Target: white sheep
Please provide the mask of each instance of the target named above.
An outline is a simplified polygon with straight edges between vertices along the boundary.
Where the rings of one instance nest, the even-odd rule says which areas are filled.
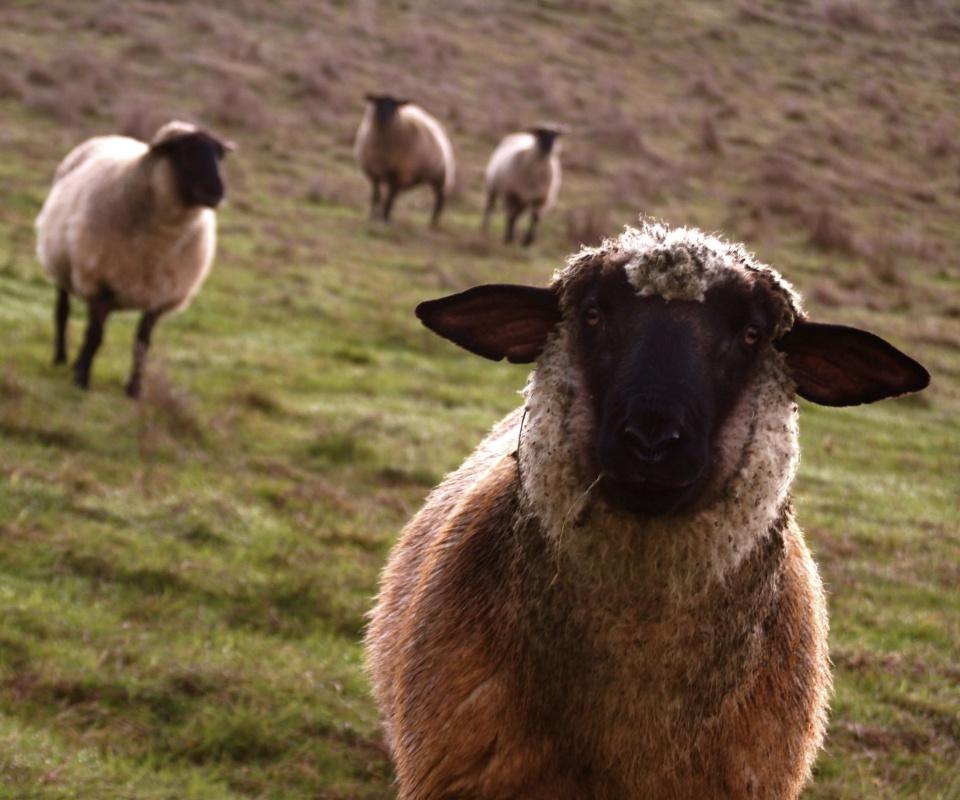
[[[540,215],[550,210],[556,202],[562,179],[560,159],[561,144],[559,140],[562,131],[559,127],[543,125],[533,128],[529,131],[509,134],[499,144],[491,156],[485,172],[486,200],[482,221],[482,231],[487,232],[490,215],[494,208],[498,197],[503,197],[506,211],[505,243],[513,242],[515,222],[525,210],[530,209],[530,225],[521,244],[528,247],[534,240]]]
[[[420,107],[407,100],[396,99],[388,95],[366,94],[367,105],[355,139],[354,152],[356,163],[372,183],[371,216],[388,221],[396,194],[424,183],[432,187],[435,200],[430,225],[437,226],[445,199],[454,186],[456,167],[450,140],[439,122]],[[381,205],[381,183],[386,185],[386,196]]]
[[[83,299],[89,308],[85,339],[74,368],[75,384],[88,389],[92,362],[101,343],[107,316],[114,310],[134,309],[143,312],[136,335],[132,372],[125,391],[133,398],[139,394],[152,330],[161,316],[185,308],[206,278],[214,256],[216,240],[215,210],[225,195],[219,162],[233,145],[192,124],[172,120],[158,130],[149,144],[128,137],[112,135],[90,138],[71,151],[56,170],[53,185],[37,219],[38,257],[57,288],[55,319],[55,364],[66,362],[66,330],[72,293]]]
[[[434,490],[391,554],[366,636],[368,662],[396,766],[400,800],[660,798],[796,798],[806,780],[824,736],[830,687],[826,605],[817,570],[794,518],[789,489],[799,460],[796,395],[829,406],[858,404],[922,389],[930,379],[924,367],[864,330],[810,322],[790,284],[739,246],[691,230],[649,224],[573,256],[547,289],[493,284],[421,304],[416,313],[428,327],[482,357],[537,363],[525,389],[526,404],[499,423],[462,467]]]

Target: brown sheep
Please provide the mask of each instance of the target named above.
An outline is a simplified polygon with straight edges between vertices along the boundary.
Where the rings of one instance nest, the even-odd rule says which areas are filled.
[[[739,247],[691,230],[646,225],[573,257],[548,288],[484,286],[418,306],[417,314],[428,327],[482,357],[536,364],[525,391],[526,404],[500,422],[461,468],[441,483],[407,527],[389,560],[367,634],[368,662],[396,766],[400,800],[531,800],[796,798],[808,777],[825,732],[831,681],[827,644],[828,617],[820,578],[794,517],[789,490],[799,459],[796,395],[830,407],[863,403],[922,389],[930,378],[923,367],[872,333],[808,321],[790,284]]]

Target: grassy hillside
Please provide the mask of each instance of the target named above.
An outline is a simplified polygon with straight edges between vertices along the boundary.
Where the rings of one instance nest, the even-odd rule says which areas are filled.
[[[646,214],[738,238],[797,283],[814,318],[869,327],[926,363],[935,379],[919,397],[854,409],[802,408],[804,456],[795,501],[830,593],[836,689],[830,735],[806,798],[960,798],[960,330],[960,13],[943,0],[685,0],[669,3],[587,0],[401,2],[289,0],[232,2],[10,0],[0,6],[0,798],[391,798],[391,773],[361,665],[360,634],[381,565],[400,528],[434,483],[463,459],[493,422],[517,404],[526,369],[474,359],[421,330],[411,311],[418,301],[486,281],[544,282],[570,251]],[[171,116],[206,122],[240,144],[226,164],[231,202],[220,211],[220,250],[212,275],[189,310],[157,327],[144,399],[134,404],[123,395],[136,316],[114,315],[87,394],[72,388],[67,370],[51,366],[53,293],[34,257],[32,224],[59,158],[89,135],[116,131],[144,137]],[[368,188],[352,163],[351,144],[366,90],[413,96],[448,125],[460,163],[459,187],[438,231],[428,230],[429,191],[401,196],[389,227],[366,219]],[[484,161],[503,132],[544,118],[568,124],[562,197],[532,250],[510,248],[478,234]],[[72,349],[80,343],[84,314],[71,322]]]

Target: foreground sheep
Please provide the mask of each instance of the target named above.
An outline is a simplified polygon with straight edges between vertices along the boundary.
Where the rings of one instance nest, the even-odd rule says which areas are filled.
[[[526,404],[499,423],[462,467],[433,492],[391,555],[367,635],[368,660],[396,764],[400,800],[427,799],[796,798],[823,739],[830,686],[826,607],[818,574],[793,515],[789,490],[799,459],[795,394],[829,407],[864,403],[921,389],[929,382],[924,368],[870,332],[808,322],[789,283],[738,247],[690,230],[649,225],[574,256],[548,288],[489,285],[421,305],[416,312],[428,327],[485,358],[537,363],[526,388]]]
[[[445,131],[437,120],[417,105],[385,95],[367,94],[368,103],[356,136],[354,151],[356,163],[372,183],[371,216],[388,220],[397,193],[425,183],[432,187],[435,199],[431,222],[434,227],[438,224],[446,196],[452,190],[455,179],[455,164],[452,147]],[[386,185],[387,192],[381,206],[381,183]]]
[[[490,215],[494,208],[498,197],[503,197],[506,208],[505,242],[513,242],[515,222],[525,210],[530,209],[530,224],[522,243],[525,247],[534,241],[540,216],[555,204],[561,183],[560,142],[561,129],[553,126],[539,126],[530,131],[510,134],[502,140],[492,154],[485,173],[486,201],[482,222],[482,231],[487,232]]]
[[[139,394],[152,330],[162,315],[185,308],[204,280],[214,257],[216,230],[215,209],[225,194],[219,163],[232,145],[193,125],[174,121],[163,126],[148,144],[121,135],[90,138],[70,152],[57,169],[52,188],[37,219],[38,256],[57,288],[55,363],[66,362],[66,333],[71,293],[83,298],[89,309],[85,339],[74,368],[75,384],[88,388],[92,362],[101,343],[107,316],[114,310],[135,309],[143,312],[136,336],[132,372],[125,389],[132,398]]]

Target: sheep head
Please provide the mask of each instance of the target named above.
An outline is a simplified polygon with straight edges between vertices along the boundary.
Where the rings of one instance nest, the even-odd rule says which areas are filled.
[[[649,225],[573,257],[548,288],[489,284],[418,306],[417,314],[427,327],[478,355],[521,363],[532,362],[549,350],[550,367],[560,363],[565,374],[554,379],[553,404],[564,407],[565,429],[578,439],[575,457],[582,476],[600,476],[598,486],[609,504],[636,515],[655,516],[689,512],[710,503],[741,463],[750,434],[743,422],[774,401],[755,406],[748,394],[775,393],[786,424],[793,415],[793,393],[822,405],[844,406],[870,402],[923,389],[930,377],[921,365],[875,335],[859,329],[811,322],[804,316],[796,293],[773,269],[757,263],[741,248],[692,231]],[[770,469],[783,472],[786,485],[792,477],[793,430],[786,430],[782,457]],[[528,386],[528,402],[542,402]]]
[[[223,158],[237,146],[233,143],[189,123],[173,121],[163,126],[154,136],[150,144],[150,151],[153,156],[169,164],[170,173],[180,201],[186,208],[197,207],[216,208],[224,199],[226,192],[220,165]]]
[[[380,95],[368,92],[365,96],[366,101],[372,104],[374,109],[374,119],[378,127],[382,128],[387,126],[393,119],[399,108],[405,105],[409,105],[411,101],[407,99],[398,99],[390,95]]]

